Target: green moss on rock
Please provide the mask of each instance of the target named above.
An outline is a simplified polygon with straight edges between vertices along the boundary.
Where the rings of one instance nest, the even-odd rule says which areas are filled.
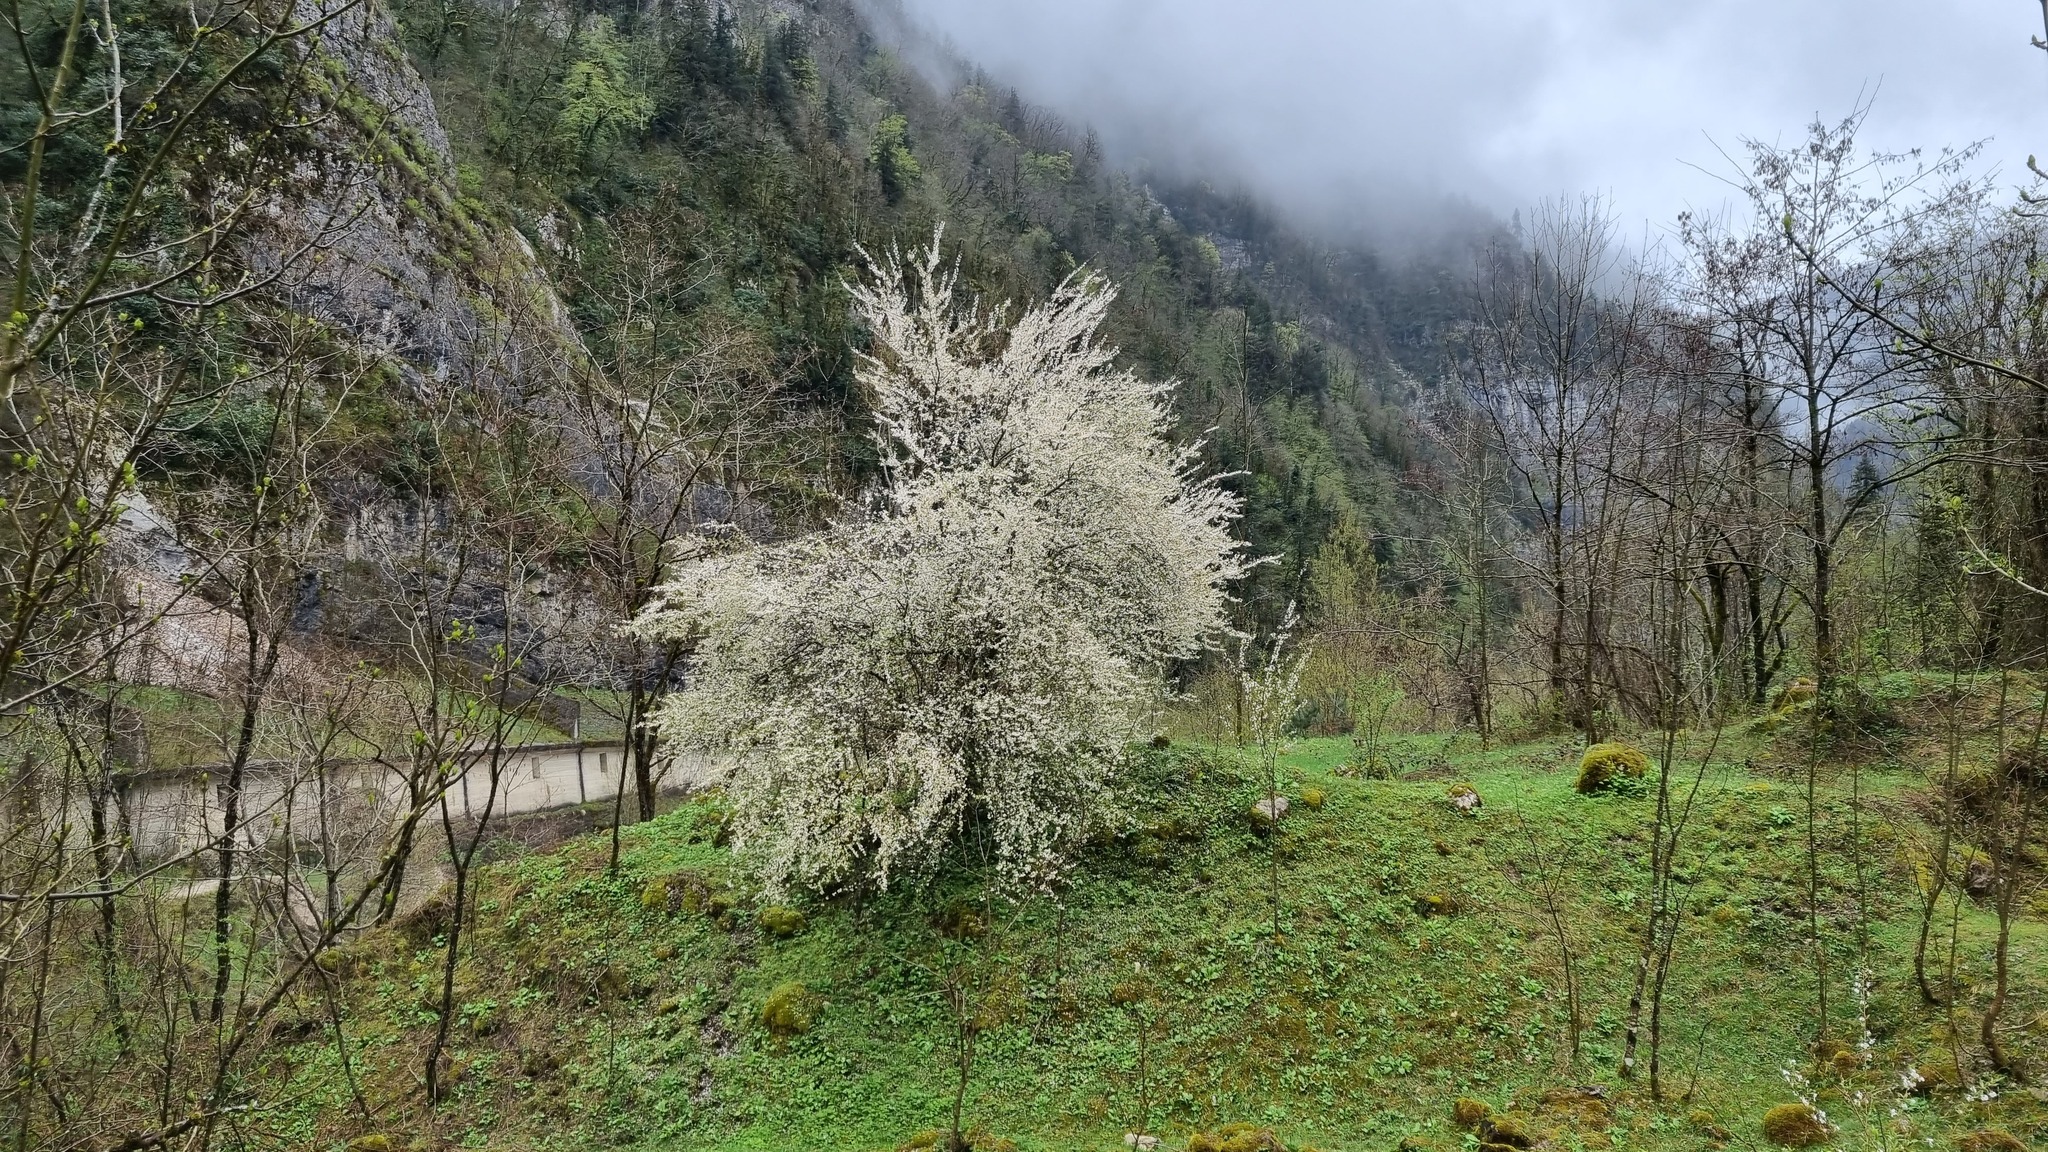
[[[1760,1124],[1766,1141],[1781,1147],[1798,1148],[1812,1147],[1827,1143],[1833,1135],[1833,1130],[1812,1106],[1802,1102],[1776,1105],[1765,1113]]]
[[[1956,1145],[1960,1152],[2027,1152],[2027,1145],[2008,1132],[2001,1129],[1979,1129],[1957,1138]]]
[[[1190,1135],[1187,1146],[1188,1152],[1287,1152],[1287,1148],[1272,1130],[1245,1123],[1233,1123],[1221,1127],[1214,1133],[1197,1132]]]
[[[757,916],[757,921],[764,932],[778,939],[788,938],[802,931],[807,922],[803,913],[797,909],[781,905],[772,905],[761,910]]]
[[[1575,790],[1582,794],[1592,794],[1609,790],[1623,780],[1642,780],[1650,767],[1648,757],[1641,750],[1623,742],[1607,742],[1589,746],[1582,755]]]
[[[805,985],[795,980],[776,985],[764,1002],[759,1014],[760,1023],[773,1035],[785,1039],[806,1033],[814,1023],[815,1009],[813,998]]]

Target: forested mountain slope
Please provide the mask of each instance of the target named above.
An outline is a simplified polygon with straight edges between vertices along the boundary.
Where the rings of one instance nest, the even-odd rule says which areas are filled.
[[[585,330],[602,329],[604,304],[577,289],[657,250],[673,274],[660,305],[694,338],[735,325],[760,338],[761,371],[790,378],[840,429],[829,466],[840,486],[858,482],[867,450],[851,369],[845,281],[860,274],[862,252],[921,242],[942,226],[972,288],[990,302],[1035,300],[1081,265],[1106,273],[1121,293],[1108,336],[1144,374],[1178,378],[1184,436],[1207,436],[1215,468],[1247,471],[1255,547],[1287,558],[1266,570],[1261,603],[1297,593],[1302,563],[1340,516],[1397,537],[1405,513],[1396,479],[1418,450],[1405,410],[1437,355],[1436,329],[1456,313],[1458,296],[1434,266],[1390,267],[1368,254],[1319,246],[1294,234],[1249,199],[1200,186],[1156,187],[1110,163],[1086,126],[1068,124],[905,31],[886,36],[851,2],[716,5],[689,1],[655,5],[399,4],[406,45],[430,83],[458,161],[462,189],[503,211],[541,252]]]

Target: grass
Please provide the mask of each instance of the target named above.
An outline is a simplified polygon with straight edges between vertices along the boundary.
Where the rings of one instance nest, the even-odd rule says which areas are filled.
[[[1150,1129],[1179,1149],[1190,1132],[1240,1120],[1273,1128],[1291,1147],[1388,1150],[1405,1139],[1448,1150],[1472,1143],[1449,1117],[1460,1095],[1535,1112],[1563,1147],[1707,1148],[1695,1109],[1710,1110],[1739,1146],[1760,1146],[1762,1113],[1793,1098],[1783,1070],[1804,1072],[1848,1144],[1904,1148],[1993,1124],[2037,1140],[2048,1128],[2042,1098],[2010,1085],[1991,1101],[1966,1100],[1954,1081],[1948,1014],[1920,1006],[1908,968],[1919,897],[1911,861],[1926,832],[1911,801],[1926,783],[1920,766],[1880,755],[1855,779],[1867,802],[1852,814],[1847,768],[1826,769],[1819,813],[1832,1037],[1873,1036],[1867,1059],[1823,1075],[1813,1064],[1816,980],[1805,925],[1803,780],[1764,723],[1718,743],[1680,864],[1687,908],[1667,1003],[1665,1061],[1673,1103],[1615,1075],[1647,888],[1648,797],[1575,795],[1576,744],[1559,739],[1480,750],[1468,739],[1402,738],[1406,779],[1368,782],[1342,774],[1349,740],[1301,740],[1282,761],[1286,790],[1321,789],[1320,811],[1296,804],[1276,842],[1254,835],[1244,813],[1262,785],[1235,750],[1178,747],[1142,757],[1129,827],[1095,842],[1063,900],[1001,911],[987,936],[949,940],[943,910],[975,896],[970,876],[950,875],[928,891],[805,907],[806,926],[785,940],[759,927],[757,900],[717,843],[718,798],[706,796],[626,833],[621,875],[606,876],[602,836],[492,867],[482,884],[474,946],[461,965],[456,1096],[430,1118],[419,1109],[417,1083],[438,957],[431,918],[350,946],[350,1049],[373,1119],[341,1092],[333,1033],[309,1028],[292,1065],[310,1141],[336,1147],[362,1134],[428,1132],[488,1148],[887,1149],[945,1121],[953,1073],[939,974],[963,963],[1010,997],[983,1038],[967,1112],[975,1124],[1028,1150],[1115,1149],[1140,1122],[1136,1030],[1151,1017]],[[1569,1066],[1559,947],[1524,880],[1536,850],[1561,862],[1585,1006],[1583,1060]],[[2013,944],[2018,993],[2007,1019],[2024,1023],[2048,1008],[2048,929],[2033,912]],[[1989,915],[1967,901],[1957,922],[1966,1045],[1988,976]],[[1609,1088],[1611,1116],[1544,1115],[1541,1092],[1582,1083]],[[800,984],[808,1030],[779,1036],[761,1021],[764,1004]],[[1892,1091],[1906,1066],[1950,1080],[1927,1097]],[[1459,814],[1445,798],[1452,781],[1471,783],[1485,800],[1476,815]],[[1280,935],[1267,894],[1268,852],[1281,853]],[[2048,1058],[2037,1027],[2007,1038],[2024,1059]],[[1849,984],[1864,965],[1877,979],[1860,1010]]]

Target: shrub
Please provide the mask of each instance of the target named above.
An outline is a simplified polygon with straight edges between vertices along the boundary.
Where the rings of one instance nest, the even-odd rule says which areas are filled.
[[[1810,1105],[1802,1102],[1779,1104],[1764,1113],[1761,1125],[1764,1136],[1771,1143],[1782,1147],[1801,1148],[1822,1145],[1832,1138],[1833,1130],[1821,1114]]]
[[[760,910],[757,919],[762,929],[776,938],[788,938],[803,930],[806,925],[806,918],[799,910],[781,905],[773,905]]]
[[[814,1022],[814,1004],[808,989],[802,982],[791,981],[776,985],[760,1009],[760,1023],[772,1034],[782,1039],[805,1034]]]
[[[1492,1108],[1485,1103],[1474,1098],[1460,1097],[1454,1103],[1452,1112],[1455,1120],[1459,1126],[1468,1129],[1474,1129],[1492,1115]]]
[[[1626,743],[1607,742],[1589,746],[1582,756],[1575,788],[1580,794],[1591,794],[1612,789],[1622,780],[1642,780],[1650,767],[1648,758],[1642,751]]]
[[[1304,790],[1301,795],[1301,801],[1304,806],[1311,811],[1319,811],[1324,805],[1326,797],[1322,790],[1312,787]]]

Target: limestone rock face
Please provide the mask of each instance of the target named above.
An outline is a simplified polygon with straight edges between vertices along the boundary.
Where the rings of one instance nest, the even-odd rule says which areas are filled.
[[[450,142],[437,114],[432,93],[407,56],[390,13],[374,0],[346,11],[321,29],[312,45],[338,113],[328,119],[319,154],[305,156],[246,254],[252,266],[278,274],[280,292],[295,309],[330,325],[388,360],[415,390],[478,383],[529,390],[582,348],[535,250],[517,228],[460,192]],[[301,19],[317,19],[323,0],[300,0]]]

